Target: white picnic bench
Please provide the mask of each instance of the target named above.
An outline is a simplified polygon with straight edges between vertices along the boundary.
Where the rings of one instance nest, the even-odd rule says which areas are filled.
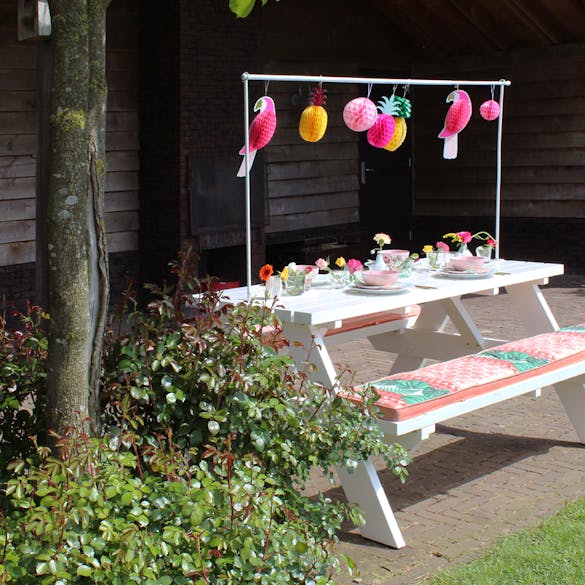
[[[585,324],[516,341],[471,355],[432,365],[410,372],[395,374],[360,386],[372,388],[380,395],[377,404],[380,410],[379,422],[387,442],[401,444],[411,450],[434,432],[436,424],[466,413],[521,395],[531,393],[538,395],[543,387],[550,386],[554,387],[581,442],[585,442]],[[357,503],[365,514],[366,524],[360,528],[363,537],[397,548],[403,547],[405,542],[375,468],[371,461],[362,461],[354,474],[339,468],[338,473],[348,500]],[[356,395],[349,397],[357,401]]]

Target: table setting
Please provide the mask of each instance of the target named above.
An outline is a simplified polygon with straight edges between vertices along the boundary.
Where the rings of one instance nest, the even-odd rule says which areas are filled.
[[[381,296],[409,292],[413,287],[431,289],[437,287],[429,282],[421,282],[421,275],[431,276],[437,279],[462,280],[489,279],[495,274],[499,262],[491,258],[496,242],[488,232],[482,231],[473,234],[467,231],[446,233],[442,238],[451,240],[457,249],[451,250],[449,244],[443,241],[422,247],[422,257],[416,252],[404,249],[385,249],[393,240],[387,233],[379,232],[372,237],[377,246],[369,251],[374,257],[363,262],[359,259],[339,257],[333,261],[329,258],[317,258],[313,264],[298,264],[292,261],[276,274],[271,264],[262,266],[259,277],[265,284],[267,297],[272,298],[302,295],[312,288],[323,289],[340,289],[348,294]],[[480,241],[473,255],[467,246],[475,239]]]

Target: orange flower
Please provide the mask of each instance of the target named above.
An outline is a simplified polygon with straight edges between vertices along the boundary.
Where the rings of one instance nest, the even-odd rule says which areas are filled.
[[[264,264],[260,269],[259,274],[259,278],[264,282],[265,282],[274,274],[274,270],[272,265],[270,264]]]

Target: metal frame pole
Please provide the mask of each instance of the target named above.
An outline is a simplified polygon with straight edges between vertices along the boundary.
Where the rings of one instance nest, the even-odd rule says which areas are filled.
[[[377,78],[355,77],[321,76],[293,75],[259,74],[244,72],[241,77],[244,85],[244,115],[245,149],[244,158],[246,170],[245,177],[245,187],[246,262],[247,295],[250,299],[252,253],[251,252],[251,205],[249,167],[249,81],[305,82],[326,83],[370,84],[428,86],[500,86],[499,102],[500,108],[500,114],[498,120],[496,187],[495,235],[496,241],[496,259],[499,259],[500,231],[501,165],[501,148],[502,136],[504,87],[511,85],[511,81],[502,79],[497,81],[485,80],[459,80],[403,78]]]

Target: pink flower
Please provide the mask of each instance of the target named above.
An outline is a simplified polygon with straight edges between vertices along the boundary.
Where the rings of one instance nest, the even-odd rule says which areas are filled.
[[[448,252],[449,250],[449,245],[446,243],[441,241],[437,241],[439,242],[436,242],[436,248],[444,252]]]
[[[472,238],[472,234],[468,231],[459,231],[461,232],[456,232],[456,234],[462,243],[465,244],[471,242]]]
[[[349,273],[353,275],[354,273],[363,269],[363,266],[360,260],[354,259],[352,258],[347,261],[346,265],[349,272]]]
[[[321,258],[319,258],[315,261],[315,265],[321,270],[326,270],[328,267],[328,263],[325,259]]]
[[[492,238],[488,238],[486,243],[487,243],[488,246],[492,247],[492,248],[496,246],[496,241]]]

